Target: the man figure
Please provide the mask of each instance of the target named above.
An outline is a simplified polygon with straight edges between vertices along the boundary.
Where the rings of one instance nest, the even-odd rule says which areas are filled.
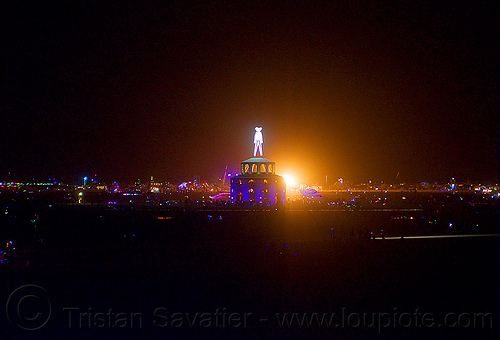
[[[254,157],[258,156],[257,155],[257,151],[261,152],[260,153],[260,157],[263,157],[263,153],[262,148],[263,140],[262,127],[255,127],[254,144]]]

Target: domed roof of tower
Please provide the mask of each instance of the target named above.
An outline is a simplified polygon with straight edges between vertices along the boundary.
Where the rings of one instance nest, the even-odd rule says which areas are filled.
[[[272,161],[266,158],[260,157],[253,157],[246,160],[242,161],[242,163],[274,163],[274,161]]]

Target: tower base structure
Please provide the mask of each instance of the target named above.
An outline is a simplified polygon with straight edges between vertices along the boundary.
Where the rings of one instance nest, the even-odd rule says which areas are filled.
[[[246,160],[241,163],[241,174],[231,178],[231,192],[230,190],[231,203],[237,203],[253,205],[265,205],[284,204],[285,200],[286,186],[284,178],[275,173],[275,162],[262,157],[254,157]]]

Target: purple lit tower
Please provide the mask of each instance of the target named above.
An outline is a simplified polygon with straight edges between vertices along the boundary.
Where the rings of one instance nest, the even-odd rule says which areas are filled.
[[[275,174],[275,162],[263,157],[263,140],[262,127],[256,127],[254,138],[254,156],[246,160],[241,163],[241,174],[231,178],[231,203],[244,203],[252,205],[261,204],[265,205],[278,204],[283,204],[285,200],[285,190],[286,188],[284,178]],[[256,157],[259,152],[261,157]]]

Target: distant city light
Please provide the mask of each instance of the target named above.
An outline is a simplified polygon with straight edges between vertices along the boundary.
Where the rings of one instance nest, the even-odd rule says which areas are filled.
[[[307,188],[299,190],[299,192],[302,196],[314,198],[312,197],[322,197],[322,196],[319,192],[319,191],[311,187],[307,187]]]

